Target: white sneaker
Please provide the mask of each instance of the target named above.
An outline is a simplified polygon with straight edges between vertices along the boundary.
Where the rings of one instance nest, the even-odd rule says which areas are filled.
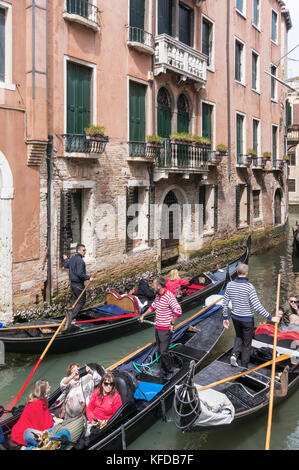
[[[237,359],[235,355],[232,355],[230,358],[230,362],[231,366],[236,367],[238,367]]]

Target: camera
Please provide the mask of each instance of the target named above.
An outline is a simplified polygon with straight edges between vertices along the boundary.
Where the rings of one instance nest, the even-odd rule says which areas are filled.
[[[81,367],[78,372],[80,378],[86,375],[87,375],[86,366],[87,365],[85,365]]]

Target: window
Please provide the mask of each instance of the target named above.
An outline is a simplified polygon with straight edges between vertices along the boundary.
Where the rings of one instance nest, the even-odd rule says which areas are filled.
[[[260,190],[253,190],[252,195],[253,193],[253,215],[254,219],[256,219],[260,218]]]
[[[5,10],[0,8],[0,80],[1,82],[5,82]]]
[[[260,121],[255,119],[253,119],[253,146],[252,148],[256,151],[257,155],[257,158],[260,154]]]
[[[129,130],[129,138],[130,142],[145,142],[146,125],[145,110],[145,106],[146,86],[132,81],[130,81],[129,88],[129,117],[130,123]]]
[[[88,18],[89,16],[89,10],[88,6],[89,0],[66,0],[66,8],[68,13],[75,14]]]
[[[189,133],[190,113],[188,100],[184,94],[181,94],[178,99],[177,106],[177,132],[182,133],[180,132],[184,132]]]
[[[240,42],[240,41],[236,39],[235,42],[235,80],[239,82],[244,83],[245,74],[244,65],[244,56],[245,58],[244,51],[244,44]]]
[[[271,31],[271,40],[276,43],[277,43],[277,36],[278,38],[277,29],[277,20],[278,16],[276,12],[273,10],[272,9],[272,14]]]
[[[208,185],[200,185],[199,188],[199,200],[198,198],[199,206],[199,233],[206,232],[217,231],[218,203],[218,186]]]
[[[259,91],[259,55],[253,51],[252,52],[252,89],[256,91]]]
[[[271,68],[271,75],[272,75],[275,77],[273,77],[271,76],[271,99],[275,101],[277,101],[277,80],[275,79],[277,70],[276,71],[276,66],[272,65]]]
[[[253,0],[253,23],[258,29],[260,26],[260,0]]]
[[[192,13],[190,9],[185,7],[184,6],[180,4],[179,7],[179,40],[184,43],[190,46],[192,41],[191,34],[191,17]]]
[[[246,186],[245,184],[240,184],[235,187],[236,195],[236,223],[237,227],[241,227],[249,224],[250,220],[250,186]]]
[[[286,115],[286,124],[287,126],[291,126],[292,124],[292,105],[291,105],[289,100],[287,99],[285,103]]]
[[[296,183],[295,179],[289,179],[287,180],[288,188],[288,192],[296,192],[296,186],[295,182]]]
[[[171,36],[172,34],[172,0],[159,0],[158,5],[158,34],[162,34],[165,33]]]
[[[159,137],[169,138],[171,131],[172,117],[172,113],[171,102],[169,94],[163,86],[159,91],[157,97],[157,129]]]
[[[144,31],[145,13],[145,9],[144,0],[130,0],[130,41],[136,41],[144,44]]]
[[[92,69],[73,62],[68,61],[67,66],[67,134],[84,134],[84,128],[91,124],[91,85]]]
[[[202,105],[202,136],[208,138],[212,140],[213,136],[212,127],[213,105],[208,104],[203,102]]]
[[[213,23],[209,21],[205,18],[203,18],[202,21],[202,52],[208,56],[207,66],[213,68],[214,66],[214,50],[213,52],[214,47],[213,34],[214,34],[213,29]]]
[[[274,125],[272,127],[272,161],[275,162],[276,162],[278,155],[277,143],[278,133],[278,127]]]
[[[243,14],[244,16],[245,14],[245,1],[247,0],[236,0],[236,7],[237,11]]]
[[[289,165],[290,166],[296,166],[296,153],[295,151],[291,152],[289,150],[288,155],[290,156]]]
[[[237,114],[236,119],[236,151],[237,157],[245,154],[244,147],[245,149],[245,145],[244,138],[245,134],[244,130],[245,118],[243,115]]]

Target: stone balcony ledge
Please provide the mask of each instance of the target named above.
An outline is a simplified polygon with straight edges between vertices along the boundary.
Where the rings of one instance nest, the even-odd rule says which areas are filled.
[[[161,34],[155,37],[155,54],[154,75],[156,76],[162,73],[172,72],[178,74],[182,82],[189,80],[194,83],[197,90],[205,86],[207,78],[207,57],[206,55],[166,34]]]

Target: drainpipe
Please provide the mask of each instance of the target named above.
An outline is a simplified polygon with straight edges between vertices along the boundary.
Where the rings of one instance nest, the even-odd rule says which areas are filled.
[[[227,15],[226,22],[227,20],[226,37],[226,53],[227,75],[227,118],[228,146],[228,179],[230,182],[231,174],[231,100],[230,77],[230,0],[227,0]]]
[[[53,168],[52,164],[54,148],[53,147],[53,136],[48,135],[47,156],[47,279],[45,283],[45,300],[51,304],[52,296],[52,271],[51,260],[52,254],[51,231],[51,202],[52,194]]]

